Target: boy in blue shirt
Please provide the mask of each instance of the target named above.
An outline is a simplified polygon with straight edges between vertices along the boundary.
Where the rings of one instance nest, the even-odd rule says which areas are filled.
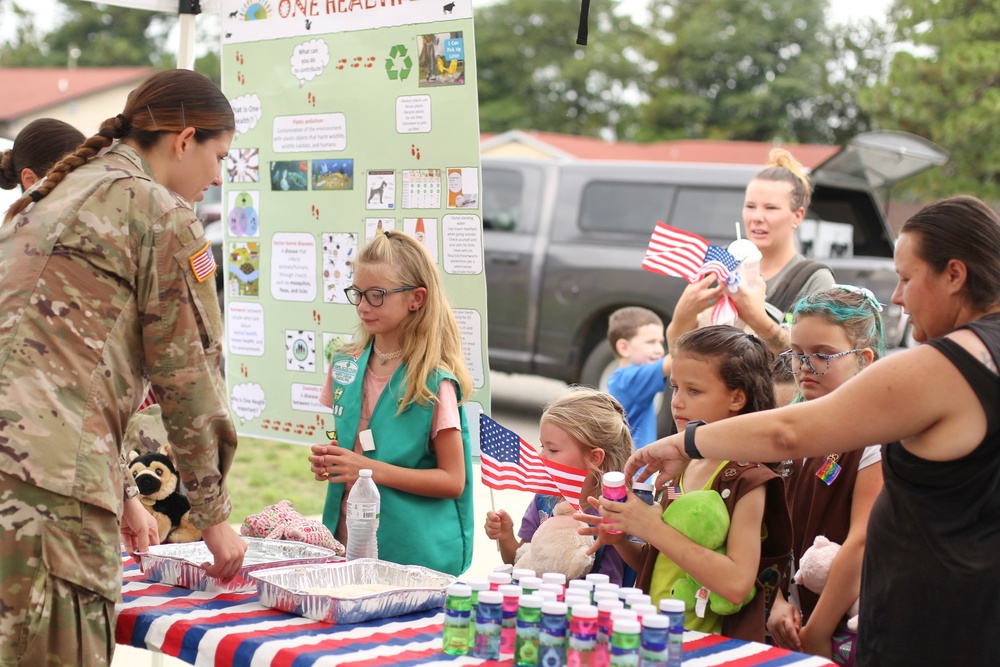
[[[657,440],[656,406],[655,401],[656,394],[664,391],[671,368],[671,357],[664,352],[664,326],[660,317],[652,311],[641,307],[626,307],[613,312],[609,319],[608,339],[620,367],[608,378],[608,393],[615,397],[624,407],[636,449]]]

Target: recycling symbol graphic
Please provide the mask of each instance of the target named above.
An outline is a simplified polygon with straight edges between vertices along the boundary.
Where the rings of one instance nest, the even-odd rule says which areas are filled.
[[[410,74],[412,67],[412,60],[408,54],[405,45],[399,44],[392,47],[388,58],[385,63],[387,75],[390,80],[406,80]]]

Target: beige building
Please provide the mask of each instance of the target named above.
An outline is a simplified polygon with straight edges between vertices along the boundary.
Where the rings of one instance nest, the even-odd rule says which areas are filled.
[[[156,70],[148,67],[98,68],[0,68],[0,88],[4,93],[0,98],[0,136],[12,139],[26,125],[37,118],[52,117],[71,124],[88,136],[94,134],[104,120],[120,112],[124,106],[128,94],[143,79]]]

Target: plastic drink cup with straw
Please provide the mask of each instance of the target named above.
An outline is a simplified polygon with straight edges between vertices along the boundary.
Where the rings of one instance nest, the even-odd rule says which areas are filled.
[[[744,283],[748,289],[756,289],[760,279],[760,263],[763,255],[753,242],[747,239],[738,238],[728,246],[728,252],[740,263],[739,268]]]

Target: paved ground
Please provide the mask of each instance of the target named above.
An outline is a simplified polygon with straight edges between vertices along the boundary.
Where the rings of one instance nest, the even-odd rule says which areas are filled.
[[[538,445],[538,419],[545,404],[557,396],[566,387],[564,383],[531,376],[509,375],[496,373],[491,376],[493,384],[493,418],[531,443]],[[518,521],[530,499],[530,494],[513,491],[493,491],[482,485],[479,475],[479,465],[477,460],[474,464],[474,502],[477,525],[472,564],[464,578],[484,578],[491,570],[502,562],[495,543],[487,539],[481,527],[485,520],[486,512],[494,507],[505,509]],[[174,658],[130,647],[118,646],[112,667],[178,667],[188,664]]]

